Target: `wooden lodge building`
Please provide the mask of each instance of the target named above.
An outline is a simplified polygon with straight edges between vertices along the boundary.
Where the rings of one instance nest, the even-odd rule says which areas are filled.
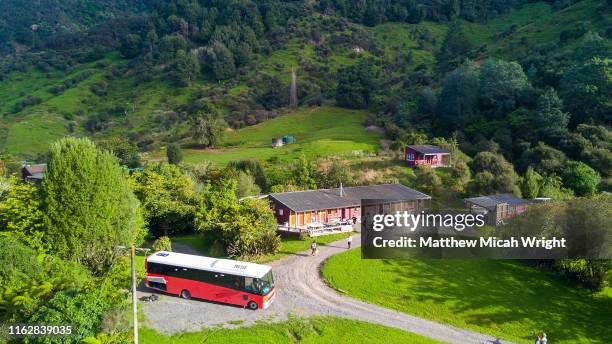
[[[417,212],[429,208],[431,197],[425,194],[400,184],[378,184],[380,185],[363,186],[299,191],[291,192],[275,193],[267,195],[279,226],[287,228],[305,228],[311,226],[331,224],[341,222],[356,222],[361,220],[361,216],[368,213],[367,208],[362,215],[361,203],[362,199],[370,199],[393,200],[385,204],[385,212],[406,211],[412,211]],[[380,211],[373,209],[372,213]]]
[[[407,166],[416,167],[423,165],[428,165],[434,168],[450,166],[451,155],[449,150],[439,147],[431,145],[408,145],[405,149],[405,159]]]
[[[473,213],[480,213],[485,215],[485,221],[488,225],[495,226],[502,224],[506,220],[518,215],[525,211],[533,202],[529,200],[519,198],[509,193],[505,193],[503,194],[490,195],[464,199],[465,203],[468,210]]]

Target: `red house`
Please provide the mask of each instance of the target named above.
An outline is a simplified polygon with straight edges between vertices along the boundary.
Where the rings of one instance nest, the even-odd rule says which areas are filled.
[[[428,165],[434,168],[439,167],[450,166],[450,152],[446,149],[431,145],[408,145],[405,150],[405,154],[406,164],[411,167],[416,167],[422,165]]]

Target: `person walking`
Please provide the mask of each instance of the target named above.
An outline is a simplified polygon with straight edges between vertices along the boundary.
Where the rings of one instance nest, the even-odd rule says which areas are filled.
[[[535,344],[542,344],[541,341],[541,336],[539,335],[538,334],[534,343]]]
[[[317,252],[317,245],[316,240],[313,240],[311,244],[311,255],[314,256]]]
[[[352,241],[352,236],[349,234],[347,241],[348,249],[351,249]]]
[[[546,333],[542,333],[541,340],[541,344],[547,344],[547,338]]]

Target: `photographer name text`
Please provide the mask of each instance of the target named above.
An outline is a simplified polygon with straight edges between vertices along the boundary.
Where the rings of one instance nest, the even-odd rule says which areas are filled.
[[[385,239],[381,237],[375,237],[372,242],[373,246],[377,248],[473,248],[479,247],[484,248],[542,248],[548,250],[566,247],[566,239],[554,237],[550,238],[542,237],[512,237],[505,239],[499,239],[495,237],[484,237],[469,239],[450,237],[439,238],[427,237],[412,238],[404,236],[396,239]]]

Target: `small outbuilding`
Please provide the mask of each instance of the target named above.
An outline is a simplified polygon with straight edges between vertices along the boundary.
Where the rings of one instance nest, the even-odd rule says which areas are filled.
[[[283,142],[282,138],[273,138],[272,141],[272,147],[275,148],[283,146]]]
[[[32,181],[37,182],[41,182],[44,178],[47,168],[47,164],[35,164],[31,165],[24,165],[22,169],[22,177],[25,182],[30,182]]]
[[[293,136],[291,135],[286,135],[282,137],[282,140],[283,144],[290,144],[294,142],[295,140]]]
[[[484,214],[486,218],[485,220],[488,225],[495,226],[501,224],[506,220],[516,216],[527,210],[530,205],[535,204],[531,200],[521,199],[509,193],[502,194],[499,194],[468,198],[464,200],[468,210],[473,213]]]

